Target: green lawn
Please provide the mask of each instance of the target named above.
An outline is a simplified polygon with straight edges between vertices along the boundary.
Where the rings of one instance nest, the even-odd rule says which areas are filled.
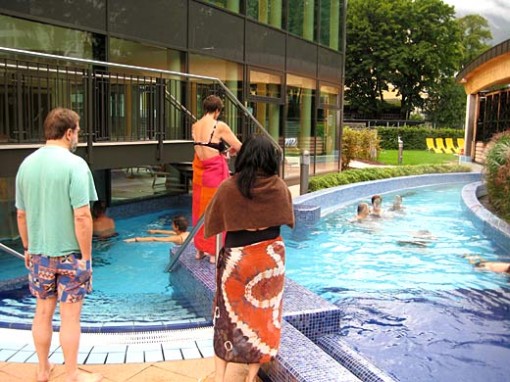
[[[453,154],[435,153],[423,150],[403,150],[402,165],[436,164],[458,163],[458,157]],[[398,150],[381,150],[377,161],[388,165],[398,165]]]

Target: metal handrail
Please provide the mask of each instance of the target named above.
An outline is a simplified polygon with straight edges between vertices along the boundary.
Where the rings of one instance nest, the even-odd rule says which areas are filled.
[[[179,248],[175,254],[173,260],[171,260],[165,269],[165,272],[171,272],[181,255],[187,247],[198,231],[203,225],[204,223],[205,215],[202,215],[197,223],[191,231],[187,238]]]
[[[0,244],[0,249],[9,254],[24,260],[25,258],[23,255],[11,248],[1,243]]]

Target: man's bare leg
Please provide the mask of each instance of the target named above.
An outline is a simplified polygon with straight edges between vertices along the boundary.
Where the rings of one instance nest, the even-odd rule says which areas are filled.
[[[77,360],[81,330],[80,321],[81,310],[83,303],[83,301],[72,303],[61,303],[60,306],[61,321],[60,338],[60,343],[63,350],[66,373],[66,382],[91,381],[99,381],[102,379],[101,374],[89,373],[78,370],[77,364]]]
[[[38,364],[36,378],[37,381],[45,381],[49,379],[51,369],[51,365],[49,361],[49,352],[53,333],[52,320],[56,305],[56,298],[41,299],[37,297],[35,314],[32,326],[32,334],[38,359]]]
[[[215,373],[214,382],[224,382],[225,380],[225,375],[227,364],[227,362],[215,355],[214,359],[215,361]]]

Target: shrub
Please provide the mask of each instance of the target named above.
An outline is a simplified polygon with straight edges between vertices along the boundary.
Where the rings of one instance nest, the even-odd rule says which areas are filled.
[[[377,135],[377,130],[367,129],[369,128],[357,129],[352,129],[347,126],[343,128],[342,139],[342,170],[347,169],[352,159],[367,159],[374,160],[377,156],[379,148],[379,139]]]
[[[348,184],[402,176],[416,175],[438,173],[469,172],[471,171],[470,167],[465,165],[419,165],[417,166],[379,167],[373,167],[369,168],[348,170],[341,172],[315,176],[310,179],[308,192],[311,192],[327,188]]]
[[[485,168],[485,177],[488,196],[490,202],[498,216],[510,222],[510,130],[497,134],[491,139],[486,157]]]

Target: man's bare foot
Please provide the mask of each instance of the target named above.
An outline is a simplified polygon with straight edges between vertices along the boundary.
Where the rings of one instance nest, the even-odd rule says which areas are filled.
[[[45,366],[41,369],[39,364],[36,374],[36,381],[39,382],[45,382],[49,381],[50,377],[55,365],[52,364],[48,361]]]
[[[103,377],[101,374],[95,373],[91,373],[79,370],[77,370],[74,374],[74,375],[67,378],[65,382],[97,382],[102,381]]]

